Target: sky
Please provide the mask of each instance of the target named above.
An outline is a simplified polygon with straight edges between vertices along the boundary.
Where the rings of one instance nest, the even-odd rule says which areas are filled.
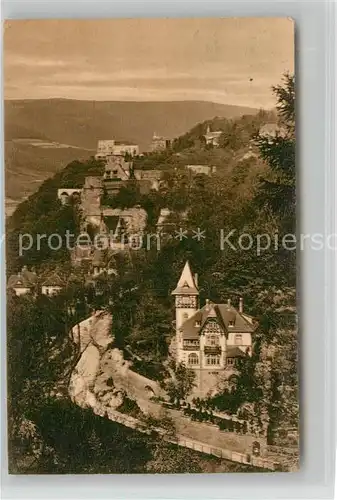
[[[91,100],[149,101],[198,100],[263,108],[269,108],[275,105],[270,86],[280,83],[284,72],[294,72],[294,37],[292,20],[285,18],[189,18],[183,19],[125,19],[103,20],[32,20],[6,21],[4,31],[4,89],[5,99],[65,98]]]

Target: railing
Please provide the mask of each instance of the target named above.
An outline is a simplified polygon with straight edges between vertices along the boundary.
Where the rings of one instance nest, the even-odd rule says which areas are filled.
[[[219,346],[205,346],[204,349],[205,354],[221,354],[221,347]]]
[[[152,429],[162,435],[163,439],[179,446],[188,448],[224,459],[256,467],[272,470],[279,470],[280,463],[261,457],[255,457],[249,454],[241,453],[227,449],[211,446],[205,443],[179,435],[175,437],[171,437],[167,435],[167,431],[156,427]],[[107,409],[104,407],[94,407],[93,409],[94,413],[102,417],[105,417],[116,422],[144,433],[149,434],[151,433],[151,429],[145,423],[140,420],[112,409]]]
[[[183,346],[183,350],[192,351],[198,350],[200,349],[200,345],[188,345],[184,344]]]

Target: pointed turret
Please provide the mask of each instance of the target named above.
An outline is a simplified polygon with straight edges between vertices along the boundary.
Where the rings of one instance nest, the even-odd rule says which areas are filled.
[[[177,345],[181,344],[179,337],[179,330],[184,322],[190,318],[198,309],[198,299],[199,293],[195,279],[192,274],[188,261],[186,261],[184,268],[182,272],[176,288],[172,293],[175,297],[176,321]]]
[[[176,289],[172,293],[172,295],[199,295],[199,292],[188,261],[186,262],[179,280]]]

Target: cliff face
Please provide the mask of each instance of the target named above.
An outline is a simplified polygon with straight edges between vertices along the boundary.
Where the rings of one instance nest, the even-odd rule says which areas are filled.
[[[82,407],[116,409],[123,403],[125,396],[136,401],[143,412],[148,412],[151,397],[161,395],[162,391],[157,383],[130,370],[130,362],[124,360],[122,352],[118,349],[110,347],[113,340],[111,333],[112,318],[110,314],[100,311],[94,315],[75,326],[72,331],[72,337],[78,346],[81,356],[72,374],[69,386],[69,393],[73,402]]]

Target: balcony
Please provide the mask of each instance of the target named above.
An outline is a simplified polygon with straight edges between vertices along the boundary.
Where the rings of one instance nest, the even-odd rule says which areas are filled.
[[[204,353],[207,354],[221,354],[221,347],[219,346],[205,346],[204,349]]]
[[[200,345],[199,343],[194,345],[192,344],[183,344],[183,350],[190,351],[195,351],[200,349]]]

